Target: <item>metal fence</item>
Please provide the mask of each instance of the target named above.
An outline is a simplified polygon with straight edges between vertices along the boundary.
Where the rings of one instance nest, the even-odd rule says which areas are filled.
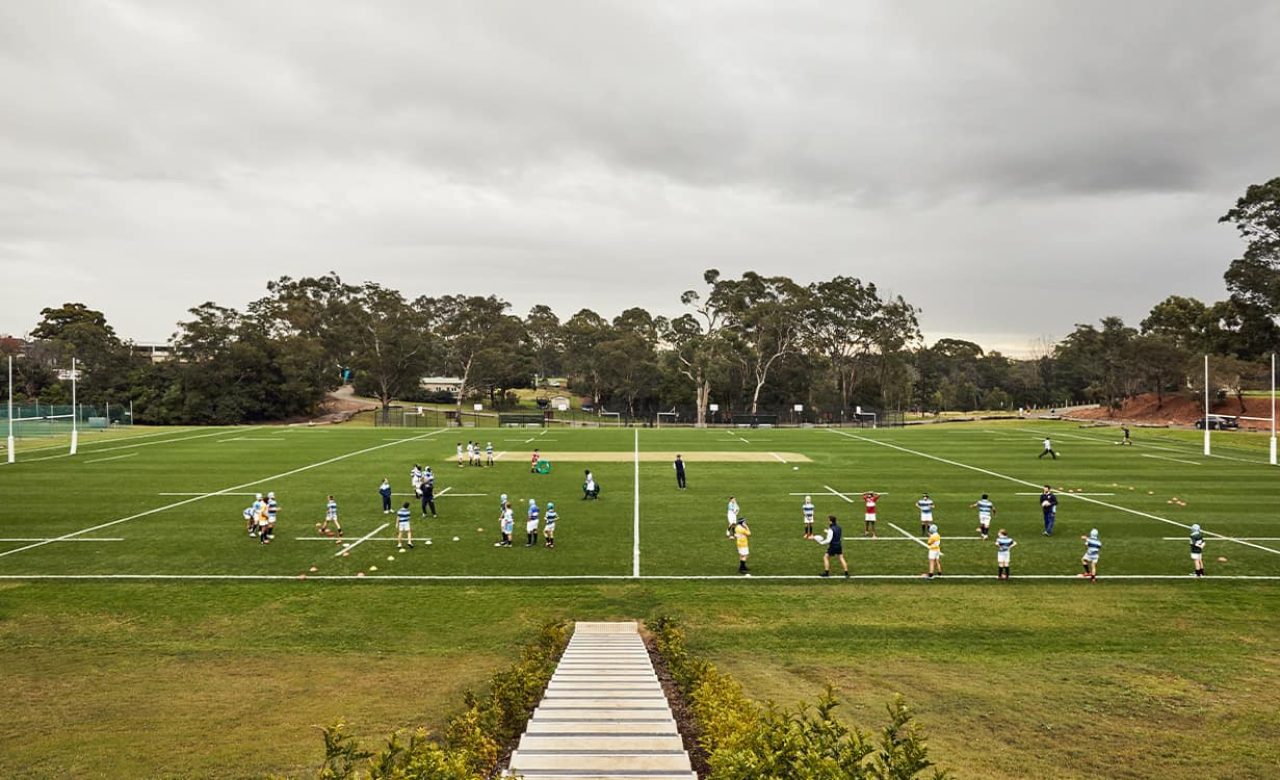
[[[45,404],[37,401],[13,405],[13,435],[17,438],[40,438],[70,434],[75,420],[75,427],[81,430],[91,430],[132,425],[131,406],[118,404],[89,405],[78,403],[74,409],[70,404]],[[9,423],[7,405],[0,405],[0,434],[7,432]]]

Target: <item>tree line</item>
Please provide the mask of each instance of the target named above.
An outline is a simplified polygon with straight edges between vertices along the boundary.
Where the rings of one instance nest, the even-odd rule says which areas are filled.
[[[1211,303],[1175,295],[1158,302],[1135,328],[1114,317],[1082,325],[1032,358],[1014,359],[967,341],[943,339],[927,347],[922,340],[916,306],[851,275],[807,283],[748,271],[735,279],[708,269],[701,289],[683,292],[679,314],[661,317],[636,306],[610,319],[586,308],[563,319],[547,305],[537,305],[521,317],[499,296],[444,295],[412,297],[374,282],[351,284],[334,274],[268,282],[265,295],[239,311],[209,301],[191,309],[170,340],[174,359],[157,363],[118,337],[102,313],[77,302],[43,310],[27,341],[0,341],[0,349],[15,354],[15,392],[18,399],[66,404],[71,391],[56,375],[75,355],[83,371],[81,398],[91,403],[133,404],[135,421],[162,424],[240,423],[295,418],[313,414],[328,393],[349,377],[358,391],[382,402],[434,400],[419,385],[425,375],[457,376],[463,389],[451,400],[460,407],[476,398],[499,410],[515,403],[512,390],[535,386],[540,378],[566,377],[573,392],[595,406],[636,419],[680,409],[683,421],[706,421],[715,402],[723,414],[776,412],[802,403],[811,415],[834,420],[860,407],[924,412],[1052,406],[1072,401],[1115,405],[1138,392],[1164,394],[1198,388],[1199,354],[1212,354],[1217,384],[1237,391],[1266,384],[1267,360],[1280,339],[1280,177],[1250,188],[1220,220],[1237,227],[1246,248],[1226,269],[1227,299]]]

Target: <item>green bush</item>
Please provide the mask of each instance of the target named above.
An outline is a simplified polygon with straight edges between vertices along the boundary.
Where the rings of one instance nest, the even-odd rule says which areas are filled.
[[[550,680],[572,631],[566,622],[556,622],[543,627],[534,641],[524,648],[519,662],[509,669],[494,675],[484,696],[466,693],[464,710],[449,720],[440,739],[433,739],[421,728],[402,743],[400,734],[393,734],[378,753],[366,751],[338,725],[324,729],[325,759],[319,774],[321,780],[481,780],[494,776],[506,748],[514,746]]]
[[[740,685],[709,662],[688,653],[682,631],[671,618],[659,618],[647,624],[658,649],[698,724],[700,746],[705,750],[712,780],[911,780],[932,767],[925,738],[900,695],[888,707],[889,721],[874,740],[861,730],[848,727],[834,716],[838,702],[830,686],[814,704],[803,703],[792,709],[758,705],[745,696]],[[930,777],[941,780],[949,775],[935,767]]]

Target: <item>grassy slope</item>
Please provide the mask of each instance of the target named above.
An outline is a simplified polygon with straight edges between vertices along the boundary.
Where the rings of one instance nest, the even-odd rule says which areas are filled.
[[[740,676],[752,695],[791,701],[832,680],[848,698],[850,718],[872,728],[892,692],[905,692],[929,728],[937,757],[970,777],[1264,777],[1279,760],[1275,584],[1221,581],[1107,582],[773,582],[751,581],[392,583],[197,583],[9,582],[0,584],[0,644],[17,713],[0,721],[0,773],[6,776],[251,775],[306,772],[320,756],[313,725],[346,718],[363,735],[443,719],[464,689],[488,675],[545,618],[626,618],[673,612],[687,620],[692,644]],[[548,478],[527,474],[527,450],[631,450],[632,431],[564,432],[492,431],[495,446],[510,453],[492,470],[458,469],[450,463],[457,431],[407,441],[426,432],[336,428],[181,432],[146,440],[172,443],[106,452],[116,444],[91,445],[84,456],[0,468],[0,538],[60,534],[186,499],[156,493],[218,490],[355,452],[351,457],[243,489],[275,489],[282,497],[281,539],[264,550],[238,532],[243,496],[210,497],[99,531],[127,542],[50,544],[0,559],[0,573],[256,573],[294,576],[310,567],[345,575],[380,564],[379,574],[627,574],[631,566],[632,463],[592,464],[606,491],[599,504],[578,501],[581,464],[559,463]],[[690,490],[678,494],[666,462],[641,464],[642,567],[645,574],[732,574],[737,560],[722,535],[724,498],[735,492],[754,528],[752,566],[760,574],[815,574],[821,550],[799,538],[799,491],[885,490],[881,535],[895,536],[887,521],[916,532],[911,505],[921,489],[933,493],[945,535],[969,535],[974,524],[968,504],[987,490],[1018,539],[1014,573],[1074,573],[1082,533],[1095,524],[1104,531],[1103,573],[1184,574],[1189,568],[1180,527],[1064,497],[1058,538],[1041,538],[1035,498],[1015,496],[1029,487],[825,431],[640,432],[644,450],[802,452],[812,463],[690,463]],[[1040,422],[869,432],[865,437],[1028,480],[1119,494],[1097,499],[1232,535],[1269,536],[1277,491],[1273,469],[1198,456],[1198,439],[1139,435],[1138,448],[1114,447],[1110,433]],[[414,525],[438,542],[387,562],[390,542],[369,541],[345,559],[326,543],[294,541],[320,516],[325,492],[337,493],[351,537],[385,523],[374,491],[385,473],[402,493],[413,461],[435,463],[441,489],[489,495],[440,499],[442,518]],[[562,504],[561,547],[553,551],[492,549],[497,492]],[[923,548],[905,541],[848,544],[855,572],[912,576],[923,568]],[[1213,541],[1210,573],[1280,574],[1280,555]],[[976,541],[946,541],[948,573],[991,574],[993,551]],[[862,508],[829,494],[814,498],[856,533]],[[1054,434],[1063,459],[1037,461],[1039,433]],[[1189,501],[1186,508],[1165,503],[1172,494]]]

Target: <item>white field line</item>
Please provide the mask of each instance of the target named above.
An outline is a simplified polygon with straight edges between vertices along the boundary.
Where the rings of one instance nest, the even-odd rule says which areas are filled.
[[[203,496],[208,494],[200,492],[162,492],[157,494],[160,496]],[[225,492],[220,492],[219,495],[236,496],[257,496],[256,492],[233,492],[227,491]]]
[[[342,539],[338,537],[316,536],[309,536],[307,537],[294,537],[294,541],[321,541],[331,543],[342,543]],[[369,537],[367,541],[397,541],[393,535],[386,537]],[[415,537],[415,543],[422,543],[433,544],[433,537]],[[349,547],[344,548],[344,551],[348,551],[356,545],[353,544]],[[340,555],[342,551],[340,551],[335,556]]]
[[[187,441],[216,436],[227,436],[230,431],[220,430],[214,433],[207,433],[194,436],[131,444],[126,444],[96,449],[92,454],[98,454],[106,452]],[[37,462],[71,457],[68,452],[58,455],[29,459],[22,462]]]
[[[844,541],[851,542],[855,541],[868,542],[895,542],[912,541],[927,547],[927,543],[899,528],[898,530],[906,535],[903,537],[888,537],[874,538],[862,536],[855,536],[847,537]],[[960,540],[973,540],[982,541],[982,536],[942,536],[943,541]]]
[[[1007,475],[987,469],[967,464],[870,438],[847,433],[843,431],[828,429],[835,434],[889,448],[946,464],[973,471],[1033,488],[1038,487],[1036,483]],[[1063,492],[1057,495],[1075,498],[1085,502],[1150,519],[1190,530],[1190,525],[1138,510],[1133,509],[1079,494],[1067,493]],[[1280,554],[1279,550],[1205,530],[1204,535],[1240,544],[1276,554]]]
[[[176,435],[197,429],[189,427],[182,427],[173,429],[132,436],[121,436],[98,440],[80,441],[78,445],[80,449],[90,449],[97,445],[114,444],[165,435]],[[30,449],[21,450],[27,454],[54,450],[69,450],[69,443],[58,445],[53,445]]]
[[[775,452],[768,453],[774,458],[782,463],[787,463],[787,460],[783,458]]]
[[[901,528],[894,523],[890,522],[888,525],[898,531],[904,537],[919,544],[927,549],[929,545],[925,541],[920,539]]]
[[[825,491],[811,491],[807,492],[793,492],[787,494],[790,496],[810,496],[814,494],[822,495]],[[842,494],[837,492],[836,495],[862,495],[866,492],[874,492],[870,491],[852,490],[854,491],[846,491]],[[887,492],[875,492],[879,496],[885,496],[891,494]],[[828,488],[825,492],[831,493],[832,489],[827,486],[823,486]]]
[[[450,497],[482,497],[490,495],[486,493],[449,493],[453,487],[443,489],[445,490],[435,494],[435,499],[444,496],[447,492]],[[393,493],[393,496],[400,497],[413,497],[418,498],[417,494],[407,493]]]
[[[277,442],[284,441],[276,436],[271,437],[236,437],[220,440],[219,443],[246,441],[264,442]]]
[[[505,451],[500,451],[495,454],[494,458],[495,462],[500,459],[508,453]]]
[[[855,503],[854,500],[847,495],[836,490],[830,486],[824,484],[823,487],[832,495],[838,496],[848,503]]]
[[[1064,494],[1079,496],[1113,496],[1117,494],[1111,492],[1075,492],[1063,491]],[[1037,496],[1042,494],[1042,490],[1035,492],[1017,492],[1012,495],[1020,496]]]
[[[125,541],[124,538],[78,538],[61,540],[56,538],[46,538],[0,538],[0,542],[34,542],[47,541],[52,542],[56,541],[75,542],[120,542]]]
[[[633,532],[633,559],[632,576],[638,578],[640,573],[640,457],[638,428],[633,431],[634,437],[634,487]]]
[[[237,491],[243,488],[286,477],[353,457],[393,446],[397,443],[387,443],[362,449],[270,476],[189,498],[84,529],[49,540],[30,544],[0,553],[1,558],[48,544],[73,538],[102,529],[179,507],[210,497]],[[445,429],[441,429],[419,436],[403,440],[407,442],[425,438],[441,433]]]
[[[339,557],[349,552],[364,542],[369,540],[378,533],[387,527],[391,523],[386,522],[355,542],[348,545],[344,545],[342,550],[336,551],[334,557]]]
[[[105,462],[134,457],[140,453],[133,452],[135,453],[130,453],[102,458],[97,458],[84,461],[87,464]]]
[[[1141,457],[1161,460],[1199,466],[1203,464],[1199,462],[1159,455],[1142,453]]]
[[[1280,542],[1280,537],[1234,537],[1242,542]],[[1167,542],[1188,542],[1191,537],[1160,537]]]
[[[1060,437],[1065,438],[1071,438],[1101,444],[1116,444],[1113,440],[1063,432],[1056,432],[1049,434],[1031,429],[1018,429],[1035,435],[1040,438],[1047,436],[1054,438]],[[1141,445],[1134,445],[1146,449],[1153,449],[1170,452],[1187,455],[1194,451],[1197,456],[1203,456],[1201,452],[1194,450],[1192,446],[1178,448],[1159,445],[1144,441]],[[1255,460],[1225,455],[1211,454],[1204,457],[1209,457],[1257,465],[1269,465],[1265,461]]]
[[[789,581],[812,580],[824,587],[839,587],[833,584],[845,578],[836,577],[825,580],[815,575],[772,575],[758,574],[748,579],[739,575],[643,575],[638,578],[627,575],[590,574],[576,575],[400,575],[380,574],[361,577],[351,575],[178,574],[0,574],[0,581],[64,580],[69,581],[116,580],[137,581],[296,581],[300,580],[377,582],[437,581],[472,582],[495,581],[610,581],[621,580],[750,582],[755,581]],[[1202,582],[1206,580],[1253,581],[1280,581],[1280,575],[1208,575],[1202,578],[1181,575],[1103,575],[1098,580]],[[922,578],[917,574],[885,575],[854,575],[849,580],[882,581],[895,580],[920,582]],[[1079,574],[1019,574],[1012,579],[1031,580],[1081,581]],[[957,580],[995,580],[995,576],[975,574],[949,574],[933,583]],[[934,584],[927,587],[946,587]]]

